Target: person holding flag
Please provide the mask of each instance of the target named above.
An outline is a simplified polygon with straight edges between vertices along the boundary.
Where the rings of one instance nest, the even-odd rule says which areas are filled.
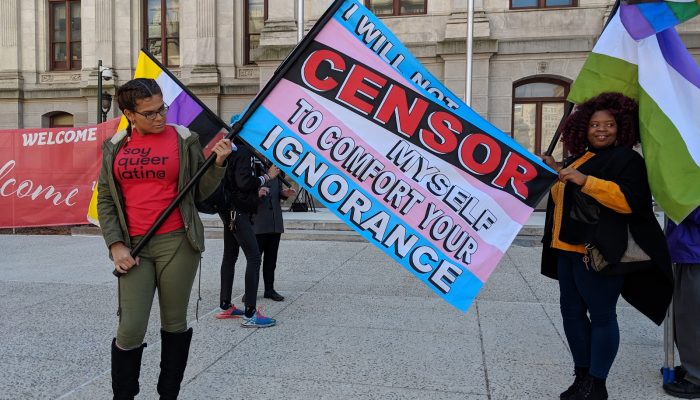
[[[676,368],[676,381],[662,385],[664,389],[671,396],[682,398],[700,398],[700,319],[697,314],[700,309],[700,206],[678,224],[669,219],[666,232],[668,245],[675,268],[674,274],[675,282],[673,301],[675,340],[681,362],[680,368]]]
[[[116,336],[111,344],[111,373],[114,398],[133,399],[139,392],[139,377],[146,330],[154,295],[157,289],[160,303],[162,351],[157,389],[161,399],[176,399],[186,366],[193,329],[188,329],[186,317],[190,293],[204,246],[203,226],[195,206],[195,200],[205,199],[215,190],[225,173],[226,161],[232,150],[230,139],[221,139],[213,147],[215,164],[206,170],[193,193],[187,194],[177,208],[169,216],[136,258],[131,257],[131,249],[138,244],[160,214],[178,195],[205,162],[198,135],[183,126],[165,124],[169,106],[164,103],[162,90],[154,79],[138,78],[127,82],[117,90],[116,97],[119,108],[128,120],[127,128],[118,132],[102,144],[103,158],[98,183],[97,207],[102,233],[117,272],[123,274],[118,281],[119,322]]]
[[[549,197],[543,239],[542,274],[559,281],[561,310],[565,334],[573,357],[575,372],[575,382],[560,395],[560,399],[608,399],[606,379],[617,354],[620,338],[615,307],[620,294],[632,305],[658,324],[662,323],[671,298],[672,284],[669,255],[662,232],[653,212],[652,201],[643,158],[631,148],[639,143],[638,108],[635,101],[619,93],[604,93],[581,104],[565,121],[562,131],[562,141],[570,156],[561,167],[551,156],[543,156],[543,160],[559,174],[559,182],[552,187]],[[648,256],[647,261],[631,265],[617,263],[628,246],[628,234]],[[594,270],[586,251],[590,245],[595,245],[612,264],[599,271]]]

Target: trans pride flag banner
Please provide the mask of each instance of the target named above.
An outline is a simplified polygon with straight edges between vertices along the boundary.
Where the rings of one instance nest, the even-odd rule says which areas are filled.
[[[622,23],[632,38],[637,40],[645,38],[672,27],[696,16],[700,13],[700,0],[673,0],[669,1],[628,1],[620,6],[620,15]]]
[[[356,0],[339,0],[333,3],[307,36],[283,63],[234,128],[242,138],[273,162],[366,239],[384,251],[454,307],[466,311],[533,210],[555,179],[555,174],[533,155],[470,109],[424,68],[380,21]]]
[[[210,110],[155,58],[147,50],[141,50],[133,78],[148,78],[156,80],[162,91],[164,103],[170,107],[166,118],[166,122],[185,126],[198,134],[200,143],[206,157],[210,154],[211,150],[208,146],[217,142],[214,138],[220,139],[227,131],[227,125],[215,114]],[[87,220],[99,226],[97,211],[97,187],[95,187],[88,209]],[[128,124],[126,117],[122,115],[119,125],[115,133],[126,128]]]
[[[679,223],[700,204],[700,145],[700,114],[697,109],[700,102],[700,69],[684,45],[675,29],[671,28],[638,41],[633,38],[623,23],[620,12],[613,16],[584,65],[580,74],[572,86],[568,99],[575,103],[580,103],[602,92],[617,91],[637,100],[639,104],[640,134],[650,187],[657,202],[674,222]]]

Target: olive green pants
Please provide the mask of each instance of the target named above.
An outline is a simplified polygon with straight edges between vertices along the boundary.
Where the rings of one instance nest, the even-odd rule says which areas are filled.
[[[173,333],[184,332],[187,328],[187,309],[190,295],[200,258],[200,253],[192,248],[183,229],[154,236],[139,253],[140,263],[119,279],[118,289],[120,315],[117,333],[117,345],[123,349],[136,348],[142,344],[146,333],[150,313],[156,289],[157,289],[160,309],[161,327],[164,331]],[[142,237],[136,236],[131,239],[134,247]]]

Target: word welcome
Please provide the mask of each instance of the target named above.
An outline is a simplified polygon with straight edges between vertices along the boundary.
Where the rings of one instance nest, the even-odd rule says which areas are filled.
[[[23,198],[27,197],[33,200],[48,200],[57,206],[63,203],[70,207],[75,205],[74,197],[78,194],[79,188],[74,188],[68,192],[65,196],[60,192],[56,190],[54,186],[50,185],[35,184],[32,180],[26,179],[21,182],[14,178],[5,179],[5,176],[9,174],[14,168],[16,164],[15,160],[10,160],[0,167],[0,196],[5,197],[15,196],[18,198]]]
[[[23,147],[73,143],[91,141],[96,141],[97,127],[91,127],[84,129],[70,130],[54,132],[44,132],[22,133],[23,143]]]

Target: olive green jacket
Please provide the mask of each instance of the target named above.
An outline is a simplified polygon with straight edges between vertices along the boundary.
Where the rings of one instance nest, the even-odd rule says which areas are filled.
[[[114,179],[113,168],[114,160],[117,153],[122,146],[126,137],[126,129],[118,132],[111,138],[106,140],[102,146],[103,157],[98,182],[98,199],[97,206],[99,222],[105,242],[108,247],[117,242],[123,242],[126,246],[131,247],[126,220],[124,213],[124,204],[121,189]],[[178,132],[179,164],[178,190],[181,191],[187,183],[205,161],[197,134],[182,126],[170,124]],[[189,192],[180,203],[179,208],[185,227],[188,239],[193,248],[200,252],[204,251],[204,228],[195,205],[195,197]],[[198,201],[205,199],[214,191],[225,174],[226,166],[218,167],[215,163],[204,173],[194,191]]]

